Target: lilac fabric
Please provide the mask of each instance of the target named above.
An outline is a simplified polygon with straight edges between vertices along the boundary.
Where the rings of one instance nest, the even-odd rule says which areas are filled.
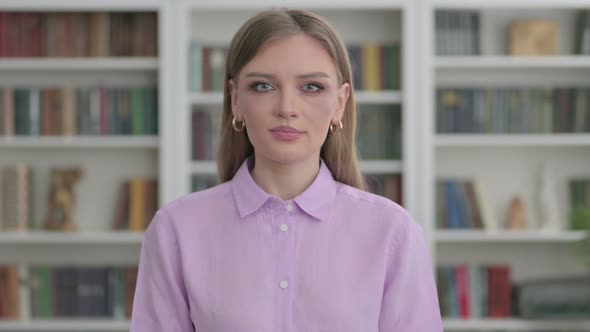
[[[423,230],[402,207],[385,198],[362,191],[335,181],[323,161],[316,179],[302,194],[292,200],[284,201],[265,192],[253,181],[246,160],[232,180],[210,189],[185,196],[160,209],[148,229],[143,240],[131,325],[132,332],[359,332],[440,332],[442,326],[430,253]]]

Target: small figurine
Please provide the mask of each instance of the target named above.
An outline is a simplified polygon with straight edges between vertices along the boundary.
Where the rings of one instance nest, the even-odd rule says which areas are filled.
[[[83,176],[84,172],[83,168],[78,167],[73,168],[59,169],[53,169],[51,172],[51,186],[49,194],[48,213],[45,222],[45,228],[49,230],[72,231],[76,231],[77,227],[74,221],[74,217],[75,197],[73,189],[75,183]]]
[[[526,208],[524,202],[520,196],[515,196],[511,201],[508,213],[506,224],[507,229],[512,230],[526,230],[528,226],[527,225]]]

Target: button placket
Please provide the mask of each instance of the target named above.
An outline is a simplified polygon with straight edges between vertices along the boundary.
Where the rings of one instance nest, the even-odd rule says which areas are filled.
[[[278,302],[280,310],[278,312],[279,316],[277,330],[288,332],[292,331],[292,316],[294,293],[294,277],[293,273],[294,253],[294,238],[292,232],[293,223],[292,222],[294,207],[290,202],[279,206],[274,216],[276,223],[277,231],[276,235],[277,245],[276,247],[279,251],[276,256],[278,258],[277,267],[277,280],[276,286],[278,290]]]

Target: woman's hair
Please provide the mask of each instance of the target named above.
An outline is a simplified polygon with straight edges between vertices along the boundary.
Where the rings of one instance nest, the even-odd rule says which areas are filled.
[[[229,80],[238,78],[240,72],[268,42],[278,39],[298,34],[304,34],[314,38],[322,44],[332,57],[337,68],[339,84],[350,83],[350,95],[345,106],[345,110],[342,118],[343,128],[340,133],[336,134],[329,133],[321,149],[320,155],[336,180],[360,189],[364,189],[364,182],[359,169],[355,140],[356,116],[356,106],[353,92],[351,67],[346,47],[340,36],[332,25],[316,14],[303,10],[272,9],[260,13],[248,20],[237,32],[230,43],[225,69],[223,111],[221,123],[220,142],[218,153],[218,169],[221,182],[225,182],[231,180],[245,159],[254,152],[254,148],[248,138],[246,130],[237,133],[233,128],[232,123],[231,94],[229,88]]]

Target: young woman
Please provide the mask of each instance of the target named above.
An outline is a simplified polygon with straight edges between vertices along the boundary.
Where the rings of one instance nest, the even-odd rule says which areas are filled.
[[[437,295],[429,251],[422,229],[403,208],[391,201],[364,191],[355,150],[355,106],[350,67],[345,46],[333,27],[315,14],[298,10],[271,10],[260,13],[245,23],[231,41],[227,58],[220,148],[218,162],[221,184],[211,189],[191,194],[175,201],[159,210],[145,235],[142,248],[130,331],[211,332],[423,332],[442,331]]]

